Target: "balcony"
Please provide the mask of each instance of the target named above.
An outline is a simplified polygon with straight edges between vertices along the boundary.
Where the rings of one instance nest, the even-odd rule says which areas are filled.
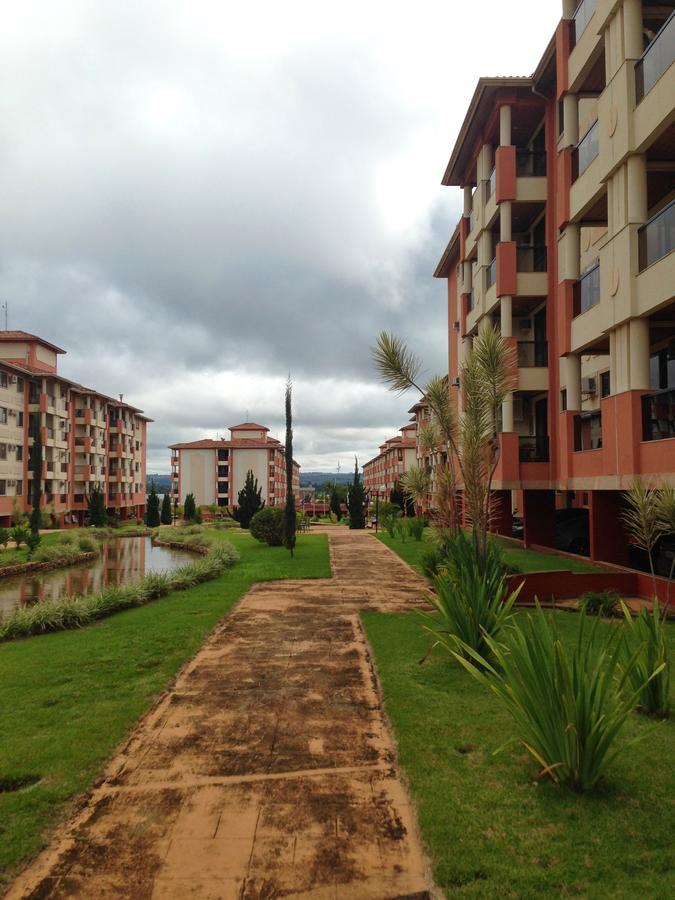
[[[516,253],[516,264],[518,273],[545,273],[547,270],[547,253],[546,246],[518,245]]]
[[[468,294],[468,304],[467,313],[471,312],[475,307],[475,293],[473,287]]]
[[[572,22],[572,40],[573,46],[577,44],[579,40],[585,31],[596,9],[596,0],[581,0],[574,14]]]
[[[549,439],[548,435],[519,435],[519,460],[521,463],[540,462],[549,462]]]
[[[574,149],[572,159],[572,174],[573,180],[577,180],[588,168],[598,155],[599,151],[599,122],[597,119]]]
[[[497,276],[497,262],[496,257],[492,259],[489,267],[486,268],[486,291],[490,289],[496,282]]]
[[[675,389],[662,391],[644,395],[642,401],[643,441],[661,440],[675,438]]]
[[[675,247],[675,199],[662,209],[638,230],[639,271],[642,271],[670,253]]]
[[[517,348],[518,364],[519,368],[546,368],[548,363],[547,341],[518,341]]]
[[[601,412],[594,412],[584,413],[574,416],[574,448],[575,452],[602,449],[602,435]]]
[[[546,151],[540,151],[521,149],[516,149],[516,177],[544,177],[547,173],[547,168]]]
[[[646,49],[635,67],[636,87],[636,98],[638,104],[644,98],[668,69],[675,59],[675,12],[673,12]]]
[[[573,298],[573,316],[576,317],[586,312],[600,302],[600,267],[598,262],[582,276],[574,285]]]
[[[496,191],[496,167],[493,167],[489,179],[486,184],[485,197],[485,204]]]

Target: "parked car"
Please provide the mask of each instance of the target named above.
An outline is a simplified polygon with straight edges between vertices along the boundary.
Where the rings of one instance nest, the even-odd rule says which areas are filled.
[[[555,545],[557,549],[570,553],[587,556],[590,551],[589,526],[589,514],[587,509],[580,508],[557,509],[555,515]]]

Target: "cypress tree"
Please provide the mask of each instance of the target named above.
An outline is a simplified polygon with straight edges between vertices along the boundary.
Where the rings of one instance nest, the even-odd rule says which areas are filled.
[[[286,387],[285,402],[286,429],[285,446],[286,486],[286,503],[284,519],[284,544],[293,557],[296,540],[296,520],[295,497],[293,490],[293,442],[292,419],[292,384],[289,377]]]
[[[172,522],[172,511],[170,494],[167,491],[164,495],[162,503],[160,519],[161,524],[170,525]]]
[[[336,517],[339,522],[342,518],[341,497],[335,485],[332,485],[330,495],[330,510]]]
[[[186,495],[184,503],[184,512],[183,517],[186,522],[195,522],[197,517],[195,499],[193,494],[190,493]]]
[[[253,471],[249,470],[247,473],[244,486],[238,495],[238,505],[233,511],[233,518],[239,522],[242,528],[249,528],[252,517],[257,512],[264,507],[265,503],[262,499],[262,487],[258,487],[258,480],[254,476]]]
[[[355,462],[354,479],[348,490],[347,503],[349,511],[350,521],[349,525],[350,529],[364,529],[366,522],[366,497],[365,490],[361,482],[358,467],[358,461],[355,457]]]
[[[32,509],[29,523],[31,532],[35,535],[39,533],[41,515],[40,510],[42,491],[42,470],[43,454],[40,421],[40,414],[33,414],[31,424],[31,435],[33,439],[33,443],[29,453],[29,467],[33,473],[31,485],[31,499]]]
[[[90,525],[97,527],[102,527],[106,525],[107,521],[107,513],[105,503],[105,496],[100,484],[96,484],[91,490],[88,498],[89,518]]]
[[[151,484],[150,491],[147,500],[145,520],[147,527],[158,527],[160,524],[160,504],[154,481]]]

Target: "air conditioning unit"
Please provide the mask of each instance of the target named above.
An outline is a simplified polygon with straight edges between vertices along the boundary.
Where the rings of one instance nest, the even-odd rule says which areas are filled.
[[[452,386],[457,387],[461,386],[460,385],[460,378],[458,377],[456,377],[452,379]]]
[[[531,319],[519,319],[519,330],[522,332],[529,332],[531,329]]]
[[[595,394],[597,390],[596,385],[596,377],[586,377],[581,379],[581,392],[584,394]]]

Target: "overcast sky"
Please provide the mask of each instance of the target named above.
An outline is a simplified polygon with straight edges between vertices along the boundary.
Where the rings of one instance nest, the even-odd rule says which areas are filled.
[[[403,334],[434,372],[446,367],[445,290],[431,275],[461,211],[461,193],[439,183],[479,75],[531,74],[560,17],[560,0],[444,2],[228,2],[224,0],[24,0],[3,5],[0,39],[0,298],[9,302],[10,327],[35,332],[69,351],[59,362],[62,374],[128,400],[156,420],[149,432],[148,471],[168,471],[168,443],[215,436],[248,417],[283,437],[283,390],[288,371],[294,379],[296,456],[304,469],[343,470],[374,455],[379,444],[406,423],[414,396],[396,397],[377,384],[368,349],[382,328]]]

